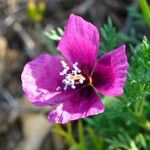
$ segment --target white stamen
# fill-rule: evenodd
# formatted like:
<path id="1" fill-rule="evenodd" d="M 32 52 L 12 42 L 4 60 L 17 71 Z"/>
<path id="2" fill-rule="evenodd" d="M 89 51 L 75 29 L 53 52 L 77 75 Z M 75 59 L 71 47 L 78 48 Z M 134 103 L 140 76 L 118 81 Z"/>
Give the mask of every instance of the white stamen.
<path id="1" fill-rule="evenodd" d="M 72 85 L 71 88 L 74 89 L 77 87 L 74 85 Z"/>
<path id="2" fill-rule="evenodd" d="M 60 91 L 61 89 L 61 87 L 59 85 L 56 89 L 56 91 Z"/>
<path id="3" fill-rule="evenodd" d="M 78 63 L 76 61 L 73 65 L 73 67 L 77 67 Z"/>
<path id="4" fill-rule="evenodd" d="M 81 79 L 79 80 L 80 84 L 83 84 L 84 80 Z"/>
<path id="5" fill-rule="evenodd" d="M 78 70 L 78 73 L 81 73 L 81 70 Z"/>
<path id="6" fill-rule="evenodd" d="M 62 76 L 66 76 L 65 77 L 62 81 L 63 84 L 64 82 L 64 88 L 62 89 L 67 90 L 68 87 L 72 87 L 70 88 L 74 89 L 77 87 L 74 85 L 79 84 L 83 84 L 84 80 L 85 82 L 85 78 L 86 77 L 82 76 L 81 71 L 78 67 L 77 65 L 79 64 L 76 62 L 72 65 L 73 69 L 73 70 L 70 69 L 67 64 L 63 61 L 61 61 L 62 67 L 64 68 L 63 71 L 62 70 L 59 74 Z M 61 90 L 61 87 L 57 87 L 56 90 L 57 91 Z M 70 73 L 67 72 L 70 70 Z"/>
<path id="7" fill-rule="evenodd" d="M 63 76 L 65 74 L 62 72 L 60 72 L 59 75 Z"/>
<path id="8" fill-rule="evenodd" d="M 63 71 L 59 73 L 61 76 L 68 74 L 67 73 L 70 69 L 67 64 L 63 61 L 61 61 L 62 67 L 65 69 Z"/>
<path id="9" fill-rule="evenodd" d="M 78 73 L 76 72 L 78 71 L 74 70 L 71 72 L 76 75 Z"/>
<path id="10" fill-rule="evenodd" d="M 64 88 L 64 90 L 67 90 L 68 86 L 68 84 L 66 84 Z"/>
<path id="11" fill-rule="evenodd" d="M 68 66 L 67 65 L 64 61 L 61 61 L 62 65 L 64 68 Z"/>

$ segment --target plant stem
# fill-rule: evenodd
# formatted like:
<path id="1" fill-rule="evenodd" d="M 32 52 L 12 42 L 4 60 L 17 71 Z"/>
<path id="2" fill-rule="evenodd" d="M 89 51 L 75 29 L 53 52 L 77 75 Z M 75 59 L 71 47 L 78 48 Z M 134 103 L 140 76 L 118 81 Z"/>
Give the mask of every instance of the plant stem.
<path id="1" fill-rule="evenodd" d="M 139 4 L 142 10 L 145 21 L 149 24 L 147 25 L 150 25 L 150 8 L 148 4 L 147 0 L 139 0 Z"/>

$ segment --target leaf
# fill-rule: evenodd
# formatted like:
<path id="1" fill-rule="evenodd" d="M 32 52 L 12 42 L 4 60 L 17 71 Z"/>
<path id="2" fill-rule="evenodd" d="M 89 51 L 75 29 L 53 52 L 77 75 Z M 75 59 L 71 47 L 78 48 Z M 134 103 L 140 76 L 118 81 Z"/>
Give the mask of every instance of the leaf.
<path id="1" fill-rule="evenodd" d="M 61 37 L 63 34 L 64 33 L 62 29 L 60 28 L 55 29 L 57 30 L 52 29 L 49 31 L 45 31 L 44 34 L 47 38 L 55 41 L 59 41 L 61 38 Z"/>

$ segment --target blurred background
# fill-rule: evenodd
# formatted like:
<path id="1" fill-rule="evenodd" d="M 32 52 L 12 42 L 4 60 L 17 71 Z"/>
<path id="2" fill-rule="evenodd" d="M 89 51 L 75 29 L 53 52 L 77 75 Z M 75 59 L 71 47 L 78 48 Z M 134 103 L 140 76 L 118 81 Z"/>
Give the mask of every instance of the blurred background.
<path id="1" fill-rule="evenodd" d="M 142 0 L 0 0 L 0 150 L 89 150 L 150 150 L 150 47 L 149 43 L 150 33 L 150 1 Z M 120 43 L 125 43 L 127 46 L 128 61 L 131 63 L 125 89 L 125 94 L 121 97 L 111 99 L 107 97 L 103 97 L 106 109 L 105 113 L 97 116 L 73 122 L 63 126 L 50 124 L 47 120 L 47 114 L 50 108 L 38 108 L 31 105 L 27 100 L 23 93 L 21 85 L 21 74 L 26 63 L 45 51 L 51 54 L 57 54 L 56 47 L 59 40 L 63 33 L 64 27 L 68 18 L 71 13 L 81 16 L 88 21 L 92 22 L 99 30 L 101 34 L 101 54 L 102 54 L 117 47 Z"/>

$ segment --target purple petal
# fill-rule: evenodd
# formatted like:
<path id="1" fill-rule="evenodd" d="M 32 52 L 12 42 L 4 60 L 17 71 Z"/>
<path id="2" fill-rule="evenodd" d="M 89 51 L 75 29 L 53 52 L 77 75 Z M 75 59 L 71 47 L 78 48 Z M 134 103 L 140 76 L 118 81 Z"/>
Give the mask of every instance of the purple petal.
<path id="1" fill-rule="evenodd" d="M 80 66 L 87 66 L 91 68 L 94 66 L 98 49 L 99 43 L 99 34 L 97 28 L 89 22 L 86 21 L 80 17 L 72 14 L 69 19 L 63 36 L 61 39 L 57 48 L 61 51 L 66 58 L 71 64 L 77 62 L 78 62 Z"/>
<path id="2" fill-rule="evenodd" d="M 60 64 L 61 59 L 60 57 L 47 55 L 48 54 L 44 54 L 42 55 L 30 62 L 25 65 L 23 72 L 21 76 L 23 89 L 29 100 L 34 104 L 39 106 L 50 105 L 56 104 L 66 100 L 69 95 L 73 93 L 70 92 L 57 92 L 56 89 L 59 86 L 63 86 L 62 83 L 62 76 L 59 75 L 59 74 L 63 69 L 61 63 Z"/>
<path id="3" fill-rule="evenodd" d="M 127 72 L 128 66 L 127 57 L 125 51 L 125 45 L 124 45 L 122 46 L 121 46 L 115 50 L 106 54 L 100 58 L 93 74 L 93 78 L 95 81 L 95 88 L 101 93 L 107 96 L 118 96 L 122 94 L 123 92 L 123 88 L 125 83 Z"/>
<path id="4" fill-rule="evenodd" d="M 92 97 L 90 94 L 90 97 L 88 91 L 84 91 L 88 93 L 85 93 L 81 90 L 80 92 L 73 95 L 66 101 L 65 102 L 60 104 L 56 107 L 52 109 L 48 116 L 48 119 L 50 122 L 63 124 L 67 123 L 72 120 L 76 120 L 81 118 L 85 118 L 85 117 L 98 114 L 103 112 L 104 111 L 104 107 L 102 103 L 102 102 L 98 96 L 95 92 L 92 93 Z M 81 94 L 82 93 L 84 93 L 84 94 L 85 95 Z"/>

